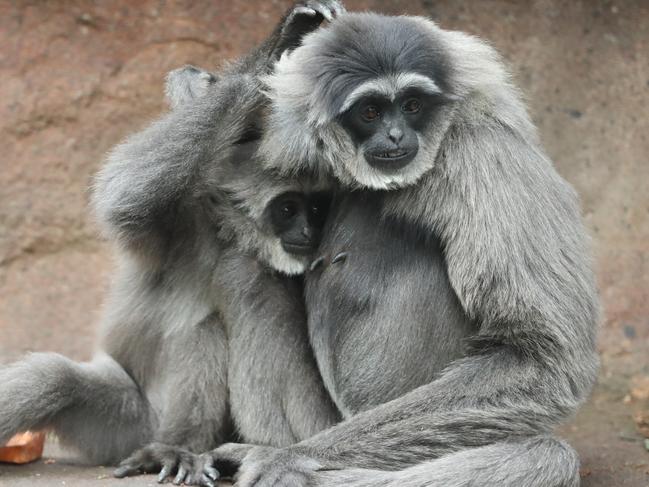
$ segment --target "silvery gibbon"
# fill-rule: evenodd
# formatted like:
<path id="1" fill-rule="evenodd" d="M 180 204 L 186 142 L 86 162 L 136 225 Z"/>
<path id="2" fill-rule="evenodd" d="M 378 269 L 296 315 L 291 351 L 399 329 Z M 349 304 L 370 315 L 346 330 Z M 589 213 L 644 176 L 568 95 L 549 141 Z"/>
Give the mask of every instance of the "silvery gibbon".
<path id="1" fill-rule="evenodd" d="M 286 174 L 327 173 L 337 178 L 338 187 L 318 255 L 306 276 L 306 304 L 310 338 L 323 381 L 346 421 L 295 445 L 280 449 L 228 444 L 202 457 L 207 469 L 214 464 L 238 470 L 237 486 L 426 486 L 573 487 L 579 485 L 578 456 L 568 444 L 552 435 L 552 429 L 575 411 L 588 395 L 597 373 L 596 338 L 599 307 L 587 240 L 574 190 L 558 174 L 540 144 L 537 132 L 499 54 L 485 42 L 464 33 L 444 30 L 425 18 L 350 12 L 305 37 L 301 46 L 282 57 L 265 81 L 271 107 L 260 151 L 267 165 Z"/>
<path id="2" fill-rule="evenodd" d="M 318 243 L 329 200 L 320 179 L 286 178 L 264 170 L 255 154 L 259 141 L 259 112 L 265 101 L 256 76 L 266 72 L 285 50 L 296 46 L 300 37 L 340 11 L 337 2 L 296 3 L 263 46 L 215 75 L 189 67 L 170 74 L 166 91 L 172 108 L 169 113 L 113 150 L 95 181 L 94 203 L 99 219 L 117 250 L 118 269 L 103 321 L 100 351 L 90 363 L 78 363 L 55 353 L 39 353 L 0 368 L 0 445 L 19 431 L 48 428 L 91 463 L 110 464 L 126 459 L 115 473 L 119 476 L 161 468 L 161 480 L 174 473 L 176 482 L 191 482 L 190 452 L 205 451 L 233 438 L 269 445 L 289 445 L 335 423 L 340 416 L 325 390 L 308 343 L 301 281 L 294 276 L 304 271 Z"/>

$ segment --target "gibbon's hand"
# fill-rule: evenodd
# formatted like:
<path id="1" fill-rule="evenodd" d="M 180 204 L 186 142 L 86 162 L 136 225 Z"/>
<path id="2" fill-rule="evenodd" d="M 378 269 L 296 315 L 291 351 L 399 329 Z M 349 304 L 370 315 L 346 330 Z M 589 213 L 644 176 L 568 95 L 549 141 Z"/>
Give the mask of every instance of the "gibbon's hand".
<path id="1" fill-rule="evenodd" d="M 304 36 L 318 28 L 324 20 L 331 21 L 345 11 L 343 4 L 336 0 L 326 0 L 318 1 L 309 0 L 297 3 L 287 17 L 281 32 L 279 43 L 275 50 L 278 58 L 284 51 L 292 49 L 298 46 Z"/>

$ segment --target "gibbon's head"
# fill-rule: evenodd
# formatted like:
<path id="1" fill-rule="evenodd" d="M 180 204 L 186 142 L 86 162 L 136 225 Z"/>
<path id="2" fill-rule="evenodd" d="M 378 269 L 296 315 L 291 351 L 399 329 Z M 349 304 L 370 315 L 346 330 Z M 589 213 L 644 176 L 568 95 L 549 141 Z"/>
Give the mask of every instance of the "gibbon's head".
<path id="1" fill-rule="evenodd" d="M 213 146 L 207 140 L 203 149 L 208 159 L 201 167 L 195 195 L 219 236 L 233 242 L 243 251 L 255 254 L 259 259 L 278 271 L 291 275 L 304 272 L 319 244 L 330 200 L 327 181 L 307 177 L 295 178 L 278 176 L 277 171 L 263 169 L 261 160 L 256 154 L 261 136 L 264 99 L 260 92 L 260 86 L 254 78 L 246 76 L 218 76 L 193 66 L 186 66 L 168 73 L 166 87 L 166 98 L 172 110 L 186 110 L 190 119 L 198 111 L 212 113 L 214 122 L 223 127 L 219 134 L 219 143 Z"/>
<path id="2" fill-rule="evenodd" d="M 511 92 L 507 73 L 494 50 L 478 39 L 458 32 L 444 31 L 425 18 L 401 16 L 393 17 L 370 13 L 343 14 L 327 26 L 306 36 L 301 46 L 281 58 L 272 74 L 264 79 L 266 93 L 271 101 L 268 125 L 260 150 L 270 166 L 285 172 L 308 169 L 318 171 L 326 169 L 348 186 L 388 189 L 411 185 L 434 166 L 441 143 L 459 111 L 465 119 L 472 110 L 489 111 Z"/>
<path id="3" fill-rule="evenodd" d="M 218 136 L 202 138 L 192 150 L 202 153 L 202 162 L 195 177 L 194 197 L 210 225 L 208 233 L 215 231 L 218 238 L 230 242 L 242 251 L 254 254 L 257 258 L 278 271 L 291 275 L 304 273 L 319 244 L 330 200 L 327 181 L 321 178 L 280 176 L 277 171 L 265 169 L 257 153 L 260 138 L 264 107 L 264 98 L 259 91 L 259 85 L 253 78 L 242 76 L 223 76 L 218 78 L 194 67 L 189 66 L 170 73 L 167 80 L 167 98 L 172 109 L 178 113 L 185 111 L 190 122 L 185 124 L 189 130 L 203 130 L 190 123 L 197 113 L 206 113 L 208 122 L 219 125 Z"/>
<path id="4" fill-rule="evenodd" d="M 304 272 L 318 246 L 329 203 L 328 182 L 310 177 L 286 177 L 273 170 L 266 170 L 257 154 L 261 135 L 266 98 L 261 94 L 259 82 L 253 76 L 223 73 L 214 74 L 193 66 L 186 66 L 168 73 L 165 92 L 167 101 L 172 111 L 169 120 L 181 140 L 190 140 L 184 153 L 199 161 L 194 179 L 192 204 L 196 204 L 196 226 L 208 238 L 214 237 L 258 258 L 262 262 L 279 271 L 290 275 Z"/>
<path id="5" fill-rule="evenodd" d="M 218 232 L 219 237 L 232 241 L 243 251 L 253 253 L 261 260 L 276 270 L 289 275 L 301 274 L 305 271 L 318 247 L 330 202 L 330 196 L 326 185 L 306 178 L 289 179 L 261 169 L 261 161 L 254 156 L 255 147 L 238 147 L 233 152 L 234 157 L 226 163 L 229 167 L 220 169 L 215 179 L 205 178 L 200 197 L 205 210 Z M 244 145 L 257 145 L 253 142 Z"/>

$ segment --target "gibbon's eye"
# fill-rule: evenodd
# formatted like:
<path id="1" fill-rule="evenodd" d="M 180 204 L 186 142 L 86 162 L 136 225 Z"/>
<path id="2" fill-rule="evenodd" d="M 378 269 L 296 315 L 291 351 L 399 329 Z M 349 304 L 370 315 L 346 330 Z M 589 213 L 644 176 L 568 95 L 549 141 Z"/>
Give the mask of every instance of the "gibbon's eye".
<path id="1" fill-rule="evenodd" d="M 419 112 L 421 108 L 421 104 L 419 100 L 415 98 L 412 98 L 408 100 L 402 105 L 402 111 L 405 113 L 412 114 L 417 113 Z"/>
<path id="2" fill-rule="evenodd" d="M 253 125 L 246 128 L 246 129 L 242 134 L 235 144 L 238 145 L 243 145 L 251 142 L 255 142 L 261 139 L 261 134 L 262 136 L 261 129 L 258 127 Z"/>
<path id="3" fill-rule="evenodd" d="M 310 216 L 310 220 L 312 224 L 319 228 L 324 225 L 327 213 L 325 204 L 324 206 L 317 205 L 313 205 L 309 208 Z"/>
<path id="4" fill-rule="evenodd" d="M 368 105 L 363 108 L 361 115 L 364 120 L 368 122 L 374 121 L 380 117 L 380 111 L 378 107 L 374 105 Z"/>
<path id="5" fill-rule="evenodd" d="M 280 210 L 283 217 L 287 219 L 294 217 L 297 213 L 298 209 L 297 204 L 293 201 L 287 201 L 281 204 Z"/>
<path id="6" fill-rule="evenodd" d="M 318 194 L 316 193 L 310 197 L 308 208 L 309 214 L 313 219 L 312 221 L 319 225 L 323 224 L 327 214 L 330 203 L 330 199 L 328 195 L 324 194 Z"/>

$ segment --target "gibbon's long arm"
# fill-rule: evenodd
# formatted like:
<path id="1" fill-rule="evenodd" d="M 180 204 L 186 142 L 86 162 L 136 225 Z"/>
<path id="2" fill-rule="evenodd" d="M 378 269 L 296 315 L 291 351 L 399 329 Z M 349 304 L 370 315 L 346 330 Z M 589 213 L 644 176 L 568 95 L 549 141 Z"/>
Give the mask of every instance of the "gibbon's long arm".
<path id="1" fill-rule="evenodd" d="M 190 104 L 184 104 L 147 128 L 131 137 L 114 149 L 96 179 L 95 205 L 99 218 L 111 235 L 130 248 L 147 247 L 147 251 L 164 250 L 163 243 L 171 241 L 172 232 L 192 233 L 183 226 L 192 224 L 197 211 L 193 194 L 202 165 L 208 164 L 217 157 L 227 157 L 247 121 L 263 101 L 255 79 L 244 75 L 233 75 L 223 78 L 210 89 L 219 91 L 212 96 L 203 97 Z M 231 104 L 233 98 L 241 99 L 240 103 Z"/>
<path id="2" fill-rule="evenodd" d="M 324 19 L 330 20 L 345 10 L 336 0 L 308 1 L 296 2 L 287 12 L 268 39 L 256 49 L 219 74 L 206 77 L 188 75 L 183 83 L 182 69 L 167 80 L 167 96 L 171 107 L 180 106 L 147 129 L 129 138 L 110 153 L 106 164 L 96 178 L 95 207 L 100 220 L 111 235 L 116 235 L 123 244 L 136 249 L 140 246 L 151 246 L 155 250 L 164 251 L 164 245 L 171 232 L 191 233 L 182 225 L 191 225 L 196 210 L 193 206 L 184 207 L 200 164 L 209 162 L 210 154 L 231 149 L 235 136 L 240 136 L 243 124 L 255 125 L 253 120 L 266 99 L 261 95 L 255 76 L 265 73 L 285 50 L 297 46 L 303 36 L 318 27 Z M 208 97 L 202 96 L 207 88 L 221 92 Z M 235 104 L 231 103 L 232 98 L 240 101 Z"/>

